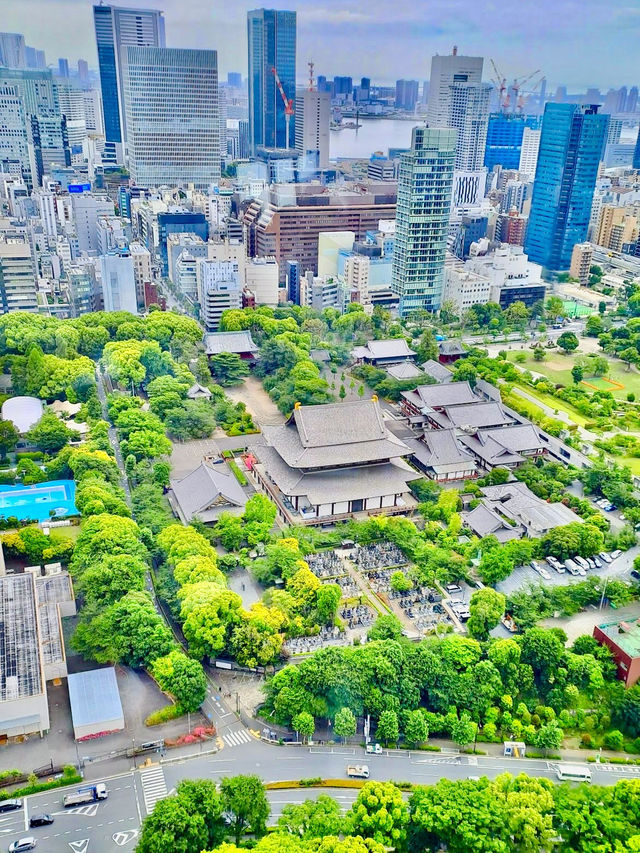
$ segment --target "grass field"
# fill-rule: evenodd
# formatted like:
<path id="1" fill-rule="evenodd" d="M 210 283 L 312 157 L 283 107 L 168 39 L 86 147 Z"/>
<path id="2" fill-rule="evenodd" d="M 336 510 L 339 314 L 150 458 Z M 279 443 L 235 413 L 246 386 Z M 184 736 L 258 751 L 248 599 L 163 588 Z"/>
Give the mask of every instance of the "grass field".
<path id="1" fill-rule="evenodd" d="M 532 389 L 530 386 L 516 386 L 519 387 L 533 398 L 554 410 L 563 411 L 572 421 L 583 428 L 587 424 L 587 419 L 572 406 L 564 401 L 540 392 L 536 389 Z M 555 417 L 552 413 L 549 417 Z"/>
<path id="2" fill-rule="evenodd" d="M 626 399 L 627 394 L 633 392 L 640 401 L 640 374 L 636 371 L 628 371 L 624 363 L 616 359 L 609 358 L 609 373 L 607 377 L 586 377 L 582 385 L 588 390 L 593 391 L 597 390 L 610 391 L 617 399 Z M 576 360 L 576 354 L 566 355 L 556 350 L 547 351 L 547 359 L 542 362 L 535 361 L 530 348 L 520 351 L 516 350 L 508 352 L 508 359 L 516 364 L 515 357 L 518 352 L 523 352 L 527 355 L 527 359 L 520 367 L 545 376 L 552 382 L 570 385 L 574 382 L 570 372 Z M 561 408 L 556 404 L 553 408 Z"/>

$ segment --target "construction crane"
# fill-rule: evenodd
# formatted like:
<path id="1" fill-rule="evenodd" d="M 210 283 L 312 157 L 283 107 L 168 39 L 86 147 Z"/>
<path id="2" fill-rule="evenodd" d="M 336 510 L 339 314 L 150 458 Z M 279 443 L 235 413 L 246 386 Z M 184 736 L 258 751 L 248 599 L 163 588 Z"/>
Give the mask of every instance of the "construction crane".
<path id="1" fill-rule="evenodd" d="M 286 148 L 289 149 L 290 135 L 290 120 L 294 113 L 294 103 L 293 99 L 288 99 L 285 92 L 278 74 L 276 68 L 272 66 L 271 72 L 274 76 L 276 84 L 280 93 L 284 105 L 286 129 Z"/>
<path id="2" fill-rule="evenodd" d="M 519 105 L 519 94 L 525 84 L 529 82 L 535 76 L 540 73 L 540 69 L 537 70 L 528 75 L 520 80 L 515 78 L 512 84 L 511 88 L 513 92 L 514 102 L 514 108 Z"/>
<path id="3" fill-rule="evenodd" d="M 503 111 L 506 105 L 505 101 L 506 79 L 499 71 L 493 59 L 490 59 L 491 64 L 495 76 L 491 78 L 494 85 L 499 92 L 499 106 Z"/>
<path id="4" fill-rule="evenodd" d="M 529 97 L 534 95 L 537 91 L 546 78 L 543 74 L 538 80 L 533 83 L 530 89 L 526 93 L 521 90 L 517 102 L 517 110 L 520 114 L 522 112 L 525 106 L 525 96 Z"/>

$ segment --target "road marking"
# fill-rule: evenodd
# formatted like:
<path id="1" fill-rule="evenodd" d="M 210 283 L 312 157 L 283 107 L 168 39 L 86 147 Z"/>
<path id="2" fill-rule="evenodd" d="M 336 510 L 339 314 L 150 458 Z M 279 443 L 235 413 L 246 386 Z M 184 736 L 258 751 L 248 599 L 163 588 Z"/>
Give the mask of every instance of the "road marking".
<path id="1" fill-rule="evenodd" d="M 227 746 L 239 746 L 245 743 L 250 743 L 252 739 L 248 732 L 244 729 L 240 729 L 227 732 L 228 733 L 222 735 L 222 739 Z"/>
<path id="2" fill-rule="evenodd" d="M 97 814 L 98 808 L 98 803 L 89 804 L 89 805 L 70 808 L 62 812 L 58 812 L 55 814 L 67 814 L 82 815 L 88 817 L 93 817 Z"/>
<path id="3" fill-rule="evenodd" d="M 123 831 L 113 834 L 112 837 L 113 841 L 119 846 L 124 846 L 137 837 L 138 833 L 138 829 L 133 829 L 131 830 Z"/>
<path id="4" fill-rule="evenodd" d="M 68 842 L 69 847 L 76 853 L 86 853 L 88 847 L 89 839 L 84 839 L 72 842 Z"/>
<path id="5" fill-rule="evenodd" d="M 167 796 L 167 787 L 163 768 L 158 765 L 149 769 L 141 771 L 140 776 L 143 792 L 144 801 L 147 814 L 151 813 L 156 803 Z"/>

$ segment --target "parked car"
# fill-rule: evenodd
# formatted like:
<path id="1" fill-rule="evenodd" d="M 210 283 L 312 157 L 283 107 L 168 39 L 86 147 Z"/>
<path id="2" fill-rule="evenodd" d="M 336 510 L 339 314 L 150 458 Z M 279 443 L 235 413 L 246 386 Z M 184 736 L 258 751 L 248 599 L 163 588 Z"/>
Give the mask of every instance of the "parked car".
<path id="1" fill-rule="evenodd" d="M 455 583 L 451 583 L 446 586 L 446 591 L 451 594 L 452 593 L 462 592 L 462 588 L 457 584 Z"/>
<path id="2" fill-rule="evenodd" d="M 630 573 L 630 577 L 635 580 L 640 581 L 640 571 L 636 570 L 637 569 L 632 569 Z"/>
<path id="3" fill-rule="evenodd" d="M 571 559 L 567 559 L 565 562 L 565 566 L 568 571 L 574 576 L 580 575 L 580 567 Z"/>
<path id="4" fill-rule="evenodd" d="M 598 556 L 592 558 L 596 568 L 600 569 L 604 566 L 601 560 Z"/>
<path id="5" fill-rule="evenodd" d="M 534 567 L 535 571 L 545 580 L 550 580 L 551 576 L 548 570 L 541 565 L 535 564 Z"/>
<path id="6" fill-rule="evenodd" d="M 617 549 L 611 553 L 611 557 L 612 561 L 617 559 L 617 558 L 621 556 L 622 552 L 621 550 Z"/>
<path id="7" fill-rule="evenodd" d="M 599 555 L 603 561 L 609 565 L 612 561 L 611 556 L 606 552 L 601 552 Z"/>

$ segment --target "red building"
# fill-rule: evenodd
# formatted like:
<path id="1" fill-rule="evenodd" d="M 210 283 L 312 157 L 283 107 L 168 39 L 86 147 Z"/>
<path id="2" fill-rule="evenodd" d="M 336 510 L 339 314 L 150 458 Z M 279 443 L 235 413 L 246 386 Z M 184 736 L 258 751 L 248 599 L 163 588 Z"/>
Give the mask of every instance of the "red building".
<path id="1" fill-rule="evenodd" d="M 609 623 L 594 627 L 593 636 L 601 644 L 606 646 L 610 649 L 617 664 L 617 677 L 624 682 L 626 687 L 633 686 L 640 678 L 640 620 L 633 622 L 624 621 Z"/>

